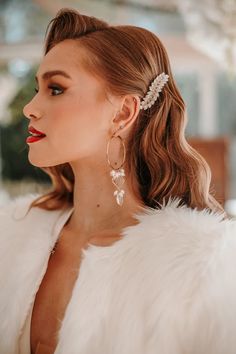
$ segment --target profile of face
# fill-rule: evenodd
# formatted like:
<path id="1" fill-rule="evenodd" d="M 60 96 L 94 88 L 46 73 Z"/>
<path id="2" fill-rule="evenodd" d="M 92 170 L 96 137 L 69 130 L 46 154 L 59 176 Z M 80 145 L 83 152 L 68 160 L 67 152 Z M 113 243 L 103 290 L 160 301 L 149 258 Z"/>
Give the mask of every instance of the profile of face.
<path id="1" fill-rule="evenodd" d="M 49 167 L 68 162 L 69 163 L 86 158 L 91 159 L 91 161 L 98 162 L 102 155 L 105 158 L 108 135 L 116 111 L 116 106 L 115 97 L 110 96 L 108 99 L 104 86 L 104 82 L 87 71 L 81 64 L 80 57 L 87 55 L 85 49 L 80 46 L 78 41 L 72 40 L 64 40 L 52 48 L 43 58 L 37 73 L 37 89 L 38 91 L 31 101 L 25 106 L 23 111 L 25 116 L 30 120 L 29 125 L 47 136 L 35 142 L 29 143 L 29 151 L 28 158 L 31 164 L 40 167 Z"/>

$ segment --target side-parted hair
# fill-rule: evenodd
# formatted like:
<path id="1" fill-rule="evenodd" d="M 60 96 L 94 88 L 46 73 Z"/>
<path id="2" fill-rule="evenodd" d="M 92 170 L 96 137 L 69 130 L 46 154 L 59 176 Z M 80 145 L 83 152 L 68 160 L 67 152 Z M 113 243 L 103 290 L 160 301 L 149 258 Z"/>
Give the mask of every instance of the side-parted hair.
<path id="1" fill-rule="evenodd" d="M 120 96 L 128 94 L 139 95 L 140 99 L 145 96 L 150 84 L 157 75 L 163 72 L 169 75 L 169 80 L 162 91 L 159 97 L 152 107 L 146 110 L 141 110 L 130 131 L 126 147 L 126 161 L 124 167 L 134 194 L 141 196 L 143 203 L 147 206 L 154 208 L 159 208 L 161 204 L 171 198 L 179 197 L 181 201 L 180 205 L 185 204 L 192 208 L 202 209 L 206 208 L 218 212 L 224 212 L 223 208 L 216 200 L 210 192 L 211 172 L 209 166 L 201 155 L 187 143 L 184 135 L 187 119 L 185 112 L 185 105 L 173 77 L 167 53 L 163 45 L 157 36 L 147 29 L 129 25 L 110 25 L 104 21 L 94 17 L 83 15 L 73 9 L 61 9 L 54 19 L 50 21 L 46 32 L 45 55 L 57 44 L 67 39 L 78 41 L 78 45 L 83 47 L 88 55 L 84 63 L 86 69 L 104 80 L 107 92 Z M 32 202 L 30 208 L 34 206 L 49 210 L 54 210 L 73 204 L 74 177 L 70 164 L 66 163 L 57 166 L 41 168 L 50 176 L 52 183 L 52 189 Z"/>

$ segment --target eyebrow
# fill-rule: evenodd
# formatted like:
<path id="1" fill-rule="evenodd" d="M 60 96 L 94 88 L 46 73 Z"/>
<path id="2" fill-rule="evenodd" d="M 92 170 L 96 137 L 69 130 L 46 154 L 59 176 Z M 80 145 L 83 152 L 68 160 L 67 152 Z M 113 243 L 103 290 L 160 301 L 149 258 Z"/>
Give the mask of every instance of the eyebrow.
<path id="1" fill-rule="evenodd" d="M 66 72 L 59 70 L 54 70 L 52 71 L 48 71 L 43 74 L 42 75 L 42 79 L 44 80 L 48 80 L 52 77 L 58 75 L 62 76 L 66 78 L 71 79 L 71 78 Z M 35 76 L 35 79 L 38 83 L 38 78 L 39 77 Z"/>

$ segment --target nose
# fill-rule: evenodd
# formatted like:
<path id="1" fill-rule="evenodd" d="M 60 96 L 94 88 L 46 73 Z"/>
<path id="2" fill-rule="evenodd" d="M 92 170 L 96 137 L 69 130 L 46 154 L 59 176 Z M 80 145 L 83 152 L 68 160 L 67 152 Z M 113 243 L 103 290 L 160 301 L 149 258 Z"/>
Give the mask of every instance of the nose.
<path id="1" fill-rule="evenodd" d="M 30 102 L 25 105 L 23 109 L 23 113 L 26 118 L 31 119 L 33 118 L 36 119 L 40 118 L 42 114 L 40 110 L 34 103 L 34 97 Z"/>

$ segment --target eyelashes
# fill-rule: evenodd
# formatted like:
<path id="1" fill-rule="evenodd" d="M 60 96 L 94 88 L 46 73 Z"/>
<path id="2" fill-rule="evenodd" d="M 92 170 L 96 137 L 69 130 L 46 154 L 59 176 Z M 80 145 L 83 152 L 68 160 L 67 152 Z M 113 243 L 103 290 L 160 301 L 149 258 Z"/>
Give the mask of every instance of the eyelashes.
<path id="1" fill-rule="evenodd" d="M 57 96 L 63 93 L 64 91 L 64 89 L 58 85 L 52 84 L 54 85 L 49 85 L 48 88 L 51 92 L 51 96 Z M 38 90 L 40 89 L 36 88 L 34 90 L 36 94 L 40 91 Z"/>
<path id="2" fill-rule="evenodd" d="M 64 91 L 62 88 L 57 85 L 51 85 L 47 87 L 51 90 L 51 94 L 52 96 L 56 96 L 62 94 Z"/>

